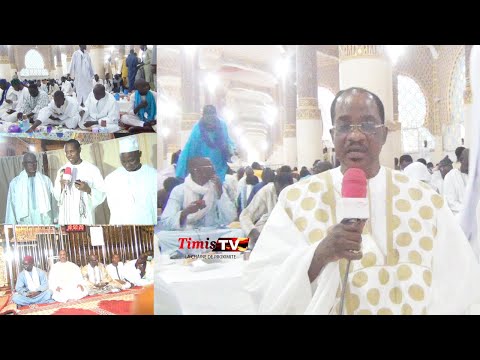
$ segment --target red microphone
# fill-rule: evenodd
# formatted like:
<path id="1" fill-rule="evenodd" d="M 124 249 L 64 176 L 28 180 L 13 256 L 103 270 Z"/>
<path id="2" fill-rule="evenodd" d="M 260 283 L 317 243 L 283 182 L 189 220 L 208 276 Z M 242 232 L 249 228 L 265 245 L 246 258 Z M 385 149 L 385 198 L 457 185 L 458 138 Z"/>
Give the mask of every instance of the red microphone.
<path id="1" fill-rule="evenodd" d="M 361 221 L 369 218 L 369 208 L 367 196 L 367 181 L 365 172 L 361 169 L 357 168 L 350 168 L 345 171 L 342 183 L 342 198 L 340 204 L 341 212 L 343 219 L 340 223 L 345 224 Z"/>
<path id="2" fill-rule="evenodd" d="M 72 171 L 70 167 L 66 167 L 64 170 L 64 172 L 62 176 L 63 180 L 66 180 L 70 182 L 72 179 Z"/>
<path id="3" fill-rule="evenodd" d="M 353 224 L 362 223 L 362 230 L 366 220 L 369 218 L 369 207 L 367 195 L 367 180 L 365 172 L 361 169 L 357 168 L 350 168 L 345 171 L 342 183 L 342 198 L 339 204 L 339 206 L 343 220 L 340 222 L 343 224 Z M 344 307 L 345 293 L 350 267 L 350 261 L 349 259 L 347 266 L 342 285 L 342 290 L 340 304 L 340 315 L 343 315 Z"/>

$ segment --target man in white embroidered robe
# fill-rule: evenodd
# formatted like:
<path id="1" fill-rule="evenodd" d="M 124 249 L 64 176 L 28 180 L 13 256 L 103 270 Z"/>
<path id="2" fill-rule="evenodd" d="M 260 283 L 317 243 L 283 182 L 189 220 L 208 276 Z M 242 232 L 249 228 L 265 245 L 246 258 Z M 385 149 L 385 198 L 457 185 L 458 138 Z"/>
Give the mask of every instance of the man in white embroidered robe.
<path id="1" fill-rule="evenodd" d="M 23 162 L 24 170 L 10 182 L 7 199 L 7 203 L 5 223 L 10 224 L 35 225 L 44 225 L 53 224 L 57 211 L 56 201 L 53 195 L 53 185 L 50 179 L 37 171 L 37 160 L 35 155 L 31 153 L 26 153 L 23 158 Z"/>
<path id="2" fill-rule="evenodd" d="M 60 91 L 54 92 L 53 100 L 47 105 L 49 106 L 43 108 L 39 111 L 38 116 L 33 124 L 27 132 L 33 132 L 38 126 L 43 125 L 64 126 L 70 129 L 75 129 L 80 121 L 79 109 L 77 100 L 69 96 L 65 97 L 64 93 Z"/>
<path id="3" fill-rule="evenodd" d="M 97 255 L 89 255 L 89 263 L 81 269 L 83 277 L 87 286 L 89 296 L 94 295 L 103 294 L 113 292 L 121 290 L 123 285 L 118 282 L 113 281 L 103 263 L 99 263 Z"/>
<path id="4" fill-rule="evenodd" d="M 120 257 L 117 253 L 112 256 L 112 263 L 108 265 L 107 265 L 106 269 L 112 280 L 120 285 L 122 290 L 124 290 L 129 288 L 133 285 L 128 281 L 126 280 L 125 276 L 124 263 L 120 261 Z"/>
<path id="5" fill-rule="evenodd" d="M 59 225 L 72 224 L 76 224 L 95 225 L 95 210 L 105 199 L 105 186 L 104 181 L 99 169 L 94 165 L 80 158 L 81 148 L 80 143 L 76 140 L 71 139 L 67 141 L 64 148 L 68 162 L 58 170 L 54 186 L 54 195 L 58 202 L 59 210 Z M 71 180 L 62 178 L 66 168 L 71 168 Z"/>
<path id="6" fill-rule="evenodd" d="M 52 265 L 49 274 L 49 285 L 53 294 L 52 298 L 56 301 L 64 303 L 70 300 L 78 300 L 88 295 L 88 291 L 85 282 L 84 282 L 80 268 L 75 264 L 67 260 L 67 255 L 65 250 L 61 250 L 59 253 L 59 261 Z"/>
<path id="7" fill-rule="evenodd" d="M 360 88 L 351 88 L 338 93 L 331 106 L 331 116 L 335 126 L 335 150 L 341 166 L 310 178 L 284 189 L 259 238 L 244 272 L 244 284 L 257 304 L 259 313 L 276 314 L 338 314 L 343 280 L 348 261 L 352 260 L 345 295 L 345 314 L 457 314 L 469 312 L 471 304 L 480 303 L 480 267 L 467 240 L 442 198 L 427 185 L 398 172 L 380 166 L 379 155 L 387 137 L 383 104 L 375 94 Z M 366 224 L 343 225 L 341 210 L 337 205 L 340 199 L 343 174 L 348 168 L 361 168 L 367 174 L 370 217 Z"/>

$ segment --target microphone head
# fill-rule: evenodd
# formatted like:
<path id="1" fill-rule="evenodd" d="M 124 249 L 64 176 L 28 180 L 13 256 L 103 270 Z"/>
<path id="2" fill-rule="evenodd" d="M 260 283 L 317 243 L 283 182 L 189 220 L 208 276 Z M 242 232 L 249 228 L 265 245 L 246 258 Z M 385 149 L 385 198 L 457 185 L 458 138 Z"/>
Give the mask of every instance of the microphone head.
<path id="1" fill-rule="evenodd" d="M 342 182 L 342 197 L 347 198 L 366 198 L 367 194 L 367 180 L 365 172 L 359 168 L 348 168 L 345 173 Z"/>
<path id="2" fill-rule="evenodd" d="M 71 169 L 70 167 L 66 167 L 64 173 L 64 174 L 71 175 L 72 173 Z"/>

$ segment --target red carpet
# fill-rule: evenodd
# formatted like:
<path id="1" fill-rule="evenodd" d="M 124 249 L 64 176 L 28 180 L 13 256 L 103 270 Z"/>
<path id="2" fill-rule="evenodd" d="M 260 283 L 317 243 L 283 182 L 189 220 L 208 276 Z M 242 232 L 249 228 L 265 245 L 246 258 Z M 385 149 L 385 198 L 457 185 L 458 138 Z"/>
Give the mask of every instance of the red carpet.
<path id="1" fill-rule="evenodd" d="M 21 307 L 18 312 L 18 315 L 127 315 L 132 313 L 130 309 L 137 294 L 141 292 L 142 286 L 115 293 L 111 293 L 103 295 L 88 296 L 80 300 L 72 301 L 65 303 L 59 303 L 57 302 L 49 304 L 36 305 Z"/>

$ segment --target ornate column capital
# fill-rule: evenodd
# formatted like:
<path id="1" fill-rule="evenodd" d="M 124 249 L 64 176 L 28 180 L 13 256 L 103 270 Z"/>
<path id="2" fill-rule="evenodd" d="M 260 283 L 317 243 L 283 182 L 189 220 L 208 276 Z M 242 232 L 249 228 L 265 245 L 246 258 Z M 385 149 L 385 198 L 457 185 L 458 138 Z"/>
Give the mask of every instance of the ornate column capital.
<path id="1" fill-rule="evenodd" d="M 385 45 L 339 45 L 339 60 L 342 61 L 355 58 L 381 58 L 386 57 L 385 49 Z"/>
<path id="2" fill-rule="evenodd" d="M 182 115 L 181 130 L 183 131 L 187 131 L 192 129 L 194 125 L 199 119 L 201 117 L 200 114 L 196 113 L 183 113 Z"/>
<path id="3" fill-rule="evenodd" d="M 0 64 L 9 64 L 9 60 L 8 55 L 6 56 L 0 56 Z"/>
<path id="4" fill-rule="evenodd" d="M 472 91 L 469 78 L 468 76 L 466 79 L 466 84 L 464 92 L 464 103 L 465 105 L 469 105 L 472 104 Z"/>
<path id="5" fill-rule="evenodd" d="M 284 137 L 287 138 L 295 138 L 296 136 L 296 124 L 294 124 L 286 123 L 284 127 Z"/>
<path id="6" fill-rule="evenodd" d="M 317 120 L 321 118 L 321 113 L 318 107 L 318 100 L 315 98 L 310 98 L 304 97 L 306 98 L 298 98 L 298 106 L 296 112 L 297 116 L 297 120 Z"/>

